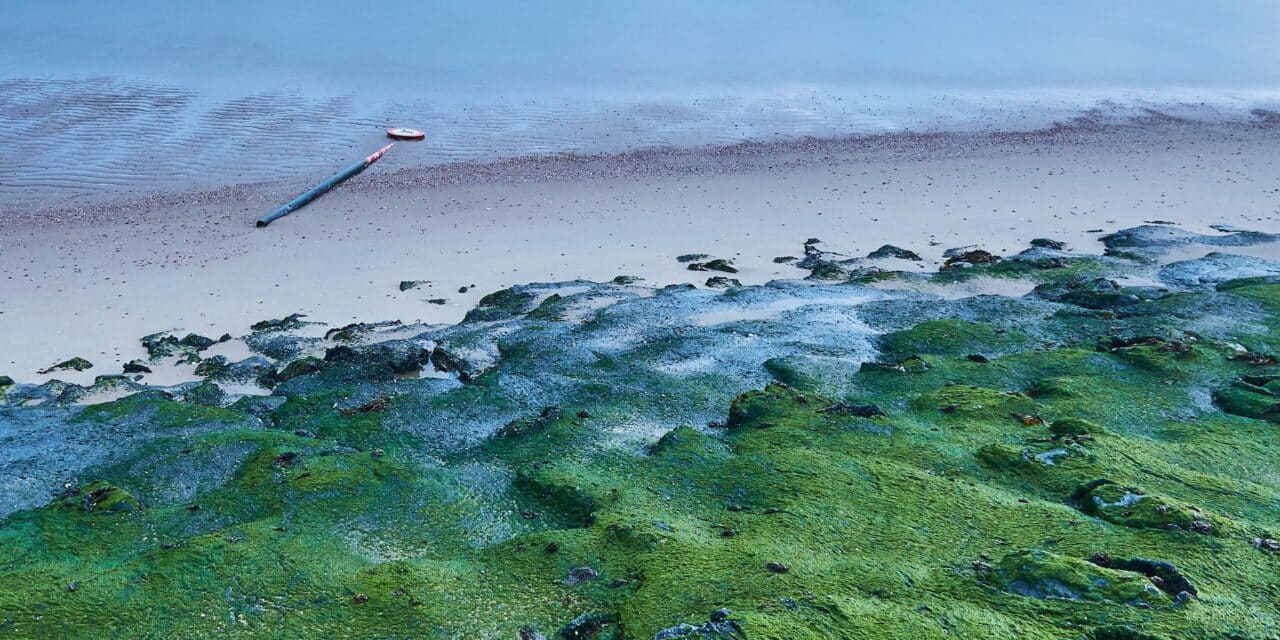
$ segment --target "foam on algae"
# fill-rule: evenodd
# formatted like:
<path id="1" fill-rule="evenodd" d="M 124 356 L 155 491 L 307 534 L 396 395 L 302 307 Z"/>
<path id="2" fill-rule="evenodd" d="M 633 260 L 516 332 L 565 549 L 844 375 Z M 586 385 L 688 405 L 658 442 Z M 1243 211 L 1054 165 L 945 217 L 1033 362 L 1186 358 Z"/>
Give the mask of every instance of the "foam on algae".
<path id="1" fill-rule="evenodd" d="M 84 407 L 70 385 L 0 387 L 0 457 L 6 518 L 0 525 L 0 637 L 29 638 L 340 638 L 1273 638 L 1280 630 L 1278 465 L 1272 396 L 1280 387 L 1280 286 L 1248 264 L 1242 278 L 1230 278 L 1234 261 L 1212 258 L 1213 277 L 1135 293 L 1095 282 L 1112 271 L 1159 273 L 1144 259 L 1066 257 L 1059 268 L 994 261 L 937 276 L 947 282 L 980 273 L 1034 275 L 1045 287 L 1023 298 L 944 298 L 849 281 L 811 280 L 717 290 L 577 282 L 518 287 L 487 296 L 466 321 L 453 327 L 352 326 L 325 338 L 292 335 L 285 323 L 265 323 L 251 342 L 263 349 L 244 375 L 271 395 L 245 396 L 223 390 L 231 362 L 208 368 L 206 380 Z"/>

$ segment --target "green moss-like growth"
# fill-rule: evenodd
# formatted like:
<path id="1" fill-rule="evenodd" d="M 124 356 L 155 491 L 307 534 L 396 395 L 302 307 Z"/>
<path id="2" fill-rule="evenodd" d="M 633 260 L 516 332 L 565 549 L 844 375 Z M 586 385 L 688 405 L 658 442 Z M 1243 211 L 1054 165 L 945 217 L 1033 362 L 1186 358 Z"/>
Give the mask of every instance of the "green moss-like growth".
<path id="1" fill-rule="evenodd" d="M 1280 460 L 1268 411 L 1280 383 L 1266 355 L 1280 310 L 1273 283 L 1256 282 L 1143 299 L 1122 309 L 1092 309 L 1043 297 L 876 300 L 851 311 L 825 303 L 865 287 L 808 282 L 714 292 L 673 286 L 656 294 L 620 286 L 518 287 L 489 297 L 470 321 L 426 339 L 379 341 L 359 326 L 342 329 L 358 339 L 331 350 L 321 369 L 224 408 L 175 401 L 188 386 L 148 391 L 100 405 L 72 407 L 78 388 L 63 384 L 9 387 L 0 423 L 23 434 L 1 504 L 11 510 L 0 526 L 0 636 L 18 638 L 376 638 L 663 637 L 1119 640 L 1271 637 L 1280 626 L 1276 576 Z M 708 299 L 757 319 L 711 326 L 680 320 L 681 304 L 698 319 Z M 1052 283 L 1067 266 L 1032 271 L 1010 259 L 939 276 L 953 279 L 1002 268 Z M 437 364 L 460 377 L 414 377 L 429 343 L 442 345 Z M 878 342 L 887 352 L 869 357 L 863 326 L 897 328 Z M 75 484 L 76 477 L 101 481 L 48 498 L 47 482 Z M 276 351 L 286 363 L 303 352 L 286 344 Z M 570 308 L 585 321 L 563 322 Z"/>
<path id="2" fill-rule="evenodd" d="M 1053 421 L 1050 426 L 1050 432 L 1056 436 L 1068 436 L 1097 435 L 1104 431 L 1101 427 L 1087 420 L 1070 417 L 1065 417 Z"/>
<path id="3" fill-rule="evenodd" d="M 958 384 L 949 384 L 926 394 L 922 394 L 913 401 L 914 406 L 924 409 L 932 409 L 944 415 L 992 420 L 997 419 L 1007 419 L 1014 416 L 1034 416 L 1039 413 L 1039 408 L 1035 401 L 1024 394 L 1013 391 L 1004 391 L 972 385 Z"/>
<path id="4" fill-rule="evenodd" d="M 1141 574 L 1107 569 L 1084 560 L 1033 549 L 1027 549 L 1007 554 L 988 574 L 985 580 L 1001 589 L 1020 596 L 1042 599 L 1056 598 L 1078 601 L 1115 603 L 1141 607 L 1163 606 L 1170 603 L 1169 598 Z"/>
<path id="5" fill-rule="evenodd" d="M 909 329 L 887 334 L 880 338 L 880 347 L 890 359 L 899 359 L 917 354 L 954 355 L 1002 353 L 1014 348 L 1031 346 L 1028 337 L 1020 332 L 1001 329 L 990 324 L 951 319 L 941 319 L 922 322 Z"/>

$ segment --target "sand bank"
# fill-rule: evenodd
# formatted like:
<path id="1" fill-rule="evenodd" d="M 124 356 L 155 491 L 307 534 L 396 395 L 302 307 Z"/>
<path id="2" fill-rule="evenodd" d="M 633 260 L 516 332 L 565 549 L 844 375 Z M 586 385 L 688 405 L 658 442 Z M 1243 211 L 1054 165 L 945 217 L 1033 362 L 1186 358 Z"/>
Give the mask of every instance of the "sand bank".
<path id="1" fill-rule="evenodd" d="M 1054 237 L 1084 251 L 1100 251 L 1099 233 L 1158 219 L 1203 232 L 1216 223 L 1280 232 L 1280 180 L 1276 179 L 1280 129 L 1267 123 L 1212 125 L 1156 119 L 1137 125 L 1062 127 L 1030 134 L 894 135 L 584 157 L 557 156 L 371 173 L 265 230 L 254 229 L 253 220 L 317 176 L 199 193 L 165 194 L 79 206 L 6 210 L 0 257 L 0 372 L 28 382 L 44 379 L 35 371 L 75 355 L 96 363 L 88 372 L 58 376 L 71 382 L 119 371 L 120 364 L 143 355 L 137 337 L 159 331 L 241 334 L 255 321 L 300 311 L 329 324 L 390 319 L 454 322 L 489 291 L 518 283 L 636 275 L 656 284 L 704 281 L 709 274 L 690 272 L 675 257 L 700 252 L 733 260 L 744 284 L 804 275 L 773 257 L 798 254 L 805 239 L 819 237 L 827 249 L 860 256 L 888 242 L 924 255 L 920 269 L 933 269 L 945 248 L 975 243 L 998 253 L 1020 250 L 1034 237 Z M 429 284 L 401 292 L 401 280 L 426 280 Z"/>

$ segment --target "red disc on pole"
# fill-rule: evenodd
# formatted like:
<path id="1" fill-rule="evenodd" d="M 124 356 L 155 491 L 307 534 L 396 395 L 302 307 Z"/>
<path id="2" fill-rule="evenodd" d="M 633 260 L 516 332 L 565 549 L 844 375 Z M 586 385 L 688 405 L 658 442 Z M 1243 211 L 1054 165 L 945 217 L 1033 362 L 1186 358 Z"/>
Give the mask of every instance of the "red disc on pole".
<path id="1" fill-rule="evenodd" d="M 425 138 L 425 132 L 416 129 L 408 128 L 388 128 L 387 135 L 393 139 L 410 140 L 421 140 Z"/>

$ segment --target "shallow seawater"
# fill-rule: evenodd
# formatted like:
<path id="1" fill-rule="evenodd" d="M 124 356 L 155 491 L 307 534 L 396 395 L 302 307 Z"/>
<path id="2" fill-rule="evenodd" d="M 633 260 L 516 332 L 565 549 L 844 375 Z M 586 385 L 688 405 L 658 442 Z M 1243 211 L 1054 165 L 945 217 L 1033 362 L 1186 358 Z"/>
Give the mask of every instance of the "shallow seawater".
<path id="1" fill-rule="evenodd" d="M 932 0 L 893 4 L 810 2 L 524 2 L 416 3 L 398 0 L 357 7 L 332 0 L 200 4 L 51 2 L 7 2 L 0 30 L 0 206 L 72 195 L 184 189 L 325 173 L 380 146 L 385 126 L 417 126 L 430 132 L 426 144 L 403 145 L 384 161 L 390 168 L 560 152 L 615 152 L 633 149 L 900 131 L 1037 128 L 1090 111 L 1094 117 L 1130 118 L 1156 108 L 1195 118 L 1247 117 L 1250 109 L 1275 105 L 1280 53 L 1270 45 L 1280 10 L 1264 1 L 1210 7 L 1189 2 L 1073 3 L 946 3 Z"/>

